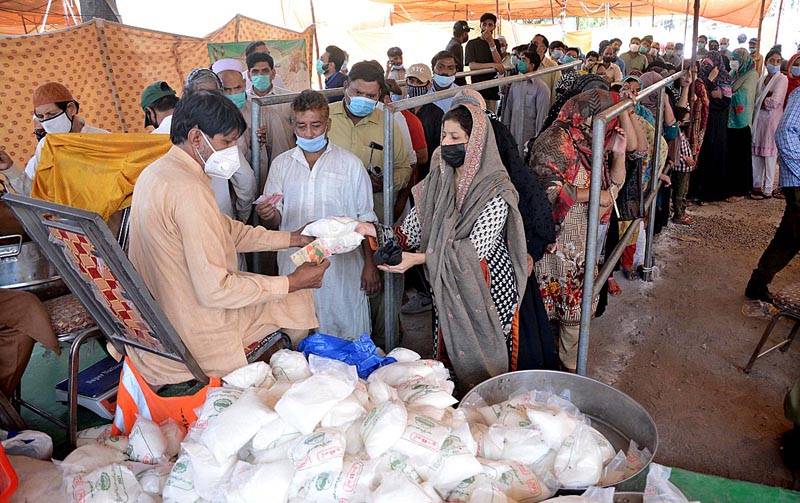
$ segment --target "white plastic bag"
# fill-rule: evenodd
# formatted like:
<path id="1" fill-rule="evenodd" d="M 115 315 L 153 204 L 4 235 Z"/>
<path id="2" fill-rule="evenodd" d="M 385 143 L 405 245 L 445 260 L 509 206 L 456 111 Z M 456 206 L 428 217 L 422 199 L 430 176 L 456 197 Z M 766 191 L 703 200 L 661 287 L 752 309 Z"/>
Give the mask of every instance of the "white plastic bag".
<path id="1" fill-rule="evenodd" d="M 398 362 L 411 362 L 416 361 L 421 359 L 419 354 L 409 349 L 401 347 L 396 347 L 385 356 L 394 358 Z"/>
<path id="2" fill-rule="evenodd" d="M 202 406 L 195 410 L 197 415 L 197 419 L 187 434 L 186 439 L 194 442 L 198 441 L 201 434 L 207 428 L 209 420 L 217 416 L 239 399 L 243 392 L 242 390 L 234 388 L 210 388 L 206 396 L 206 399 Z"/>
<path id="3" fill-rule="evenodd" d="M 459 437 L 451 435 L 446 439 L 441 448 L 439 457 L 433 465 L 429 473 L 429 480 L 435 488 L 450 487 L 458 484 L 462 481 L 469 478 L 482 473 L 482 467 L 476 458 L 463 443 Z"/>
<path id="4" fill-rule="evenodd" d="M 124 454 L 117 449 L 98 444 L 88 444 L 74 449 L 59 465 L 59 468 L 65 476 L 74 475 L 80 473 L 87 473 L 106 466 L 122 463 L 126 458 Z"/>
<path id="5" fill-rule="evenodd" d="M 417 414 L 408 414 L 407 425 L 403 433 L 391 449 L 408 457 L 411 463 L 423 478 L 427 479 L 433 470 L 435 472 L 435 465 L 441 456 L 441 450 L 446 440 L 450 435 L 450 428 L 428 417 Z"/>
<path id="6" fill-rule="evenodd" d="M 391 472 L 384 475 L 379 486 L 369 497 L 368 502 L 373 503 L 402 503 L 413 502 L 424 503 L 428 502 L 433 503 L 437 500 L 431 498 L 422 487 L 401 473 L 395 472 Z"/>
<path id="7" fill-rule="evenodd" d="M 400 400 L 396 390 L 381 380 L 374 380 L 369 382 L 367 387 L 370 398 L 373 405 L 378 405 L 391 400 Z"/>
<path id="8" fill-rule="evenodd" d="M 600 481 L 600 486 L 609 486 L 617 484 L 626 478 L 627 466 L 627 457 L 624 451 L 620 450 L 611 461 L 604 466 L 603 470 L 603 474 Z"/>
<path id="9" fill-rule="evenodd" d="M 615 489 L 612 487 L 607 488 L 589 487 L 582 495 L 576 495 L 562 496 L 546 500 L 546 503 L 614 503 L 614 497 Z"/>
<path id="10" fill-rule="evenodd" d="M 375 458 L 388 451 L 399 440 L 405 429 L 408 417 L 405 407 L 401 402 L 389 401 L 381 404 L 372 409 L 365 418 L 361 427 L 361 434 L 365 450 L 370 458 Z"/>
<path id="11" fill-rule="evenodd" d="M 560 483 L 566 488 L 577 488 L 593 486 L 599 482 L 603 472 L 603 455 L 589 427 L 581 423 L 575 430 L 564 442 L 556 455 L 554 469 L 554 473 Z"/>
<path id="12" fill-rule="evenodd" d="M 410 406 L 428 406 L 440 409 L 443 409 L 458 403 L 458 400 L 452 396 L 454 385 L 452 381 L 444 381 L 440 383 L 416 382 L 407 382 L 397 387 L 397 392 L 400 399 Z"/>
<path id="13" fill-rule="evenodd" d="M 320 421 L 334 406 L 352 393 L 354 389 L 354 382 L 349 382 L 347 377 L 341 378 L 326 374 L 318 374 L 294 383 L 284 394 L 275 406 L 275 410 L 281 417 L 285 421 L 297 430 L 305 434 L 311 433 Z"/>
<path id="14" fill-rule="evenodd" d="M 615 454 L 614 448 L 608 440 L 598 431 L 590 426 L 586 426 L 599 448 L 601 453 L 604 465 L 610 462 L 614 458 Z"/>
<path id="15" fill-rule="evenodd" d="M 24 430 L 19 432 L 15 436 L 6 439 L 2 441 L 2 445 L 8 455 L 12 455 L 25 456 L 37 459 L 48 460 L 52 457 L 53 449 L 52 439 L 45 433 L 32 430 Z"/>
<path id="16" fill-rule="evenodd" d="M 358 419 L 366 416 L 366 410 L 357 397 L 355 390 L 352 394 L 337 404 L 326 413 L 319 424 L 324 428 L 341 428 L 346 429 L 349 424 Z"/>
<path id="17" fill-rule="evenodd" d="M 306 359 L 303 353 L 293 351 L 286 349 L 281 349 L 272 355 L 270 359 L 270 365 L 272 372 L 274 378 L 279 381 L 283 380 L 286 381 L 295 382 L 310 377 L 311 373 Z"/>
<path id="18" fill-rule="evenodd" d="M 251 440 L 262 427 L 274 421 L 278 418 L 277 414 L 266 406 L 260 395 L 261 391 L 257 388 L 252 388 L 245 391 L 239 399 L 215 417 L 209 420 L 207 428 L 200 434 L 200 441 L 206 446 L 220 464 L 235 455 L 247 442 Z"/>
<path id="19" fill-rule="evenodd" d="M 651 463 L 649 467 L 643 501 L 645 503 L 688 503 L 688 500 L 678 488 L 668 480 L 671 474 L 671 469 L 655 463 Z"/>
<path id="20" fill-rule="evenodd" d="M 278 419 L 263 426 L 256 434 L 253 438 L 251 444 L 252 455 L 255 463 L 264 463 L 275 462 L 288 457 L 288 451 L 296 440 L 303 435 L 279 417 Z"/>
<path id="21" fill-rule="evenodd" d="M 566 439 L 573 433 L 580 423 L 579 420 L 562 410 L 555 412 L 551 410 L 531 409 L 527 409 L 527 417 L 533 426 L 541 432 L 544 440 L 551 449 L 559 449 Z"/>
<path id="22" fill-rule="evenodd" d="M 434 360 L 420 360 L 411 362 L 399 362 L 386 365 L 377 369 L 371 373 L 367 380 L 370 383 L 378 380 L 395 387 L 413 380 L 426 380 L 430 381 L 441 380 L 443 381 L 449 379 L 449 372 L 442 362 Z"/>
<path id="23" fill-rule="evenodd" d="M 498 425 L 514 427 L 529 427 L 531 423 L 526 414 L 526 409 L 521 406 L 512 404 L 507 401 L 502 403 L 478 408 L 478 411 L 483 418 L 483 422 L 488 425 Z"/>
<path id="24" fill-rule="evenodd" d="M 289 450 L 289 457 L 296 471 L 293 483 L 301 486 L 309 479 L 323 472 L 339 472 L 342 468 L 345 451 L 345 440 L 343 435 L 339 430 L 321 428 L 311 434 L 305 435 L 296 441 Z"/>
<path id="25" fill-rule="evenodd" d="M 136 477 L 143 491 L 151 495 L 161 497 L 173 466 L 170 462 L 163 464 L 152 466 L 148 469 L 136 474 Z"/>
<path id="26" fill-rule="evenodd" d="M 199 496 L 194 488 L 194 475 L 191 462 L 189 455 L 184 453 L 177 460 L 173 466 L 164 485 L 162 494 L 164 503 L 194 503 L 199 500 Z"/>
<path id="27" fill-rule="evenodd" d="M 482 473 L 464 480 L 447 492 L 445 496 L 447 503 L 510 503 L 500 486 L 488 476 Z"/>
<path id="28" fill-rule="evenodd" d="M 375 474 L 376 462 L 361 456 L 345 458 L 341 472 L 324 472 L 307 481 L 298 491 L 297 498 L 304 502 L 361 502 L 366 501 L 371 490 Z"/>
<path id="29" fill-rule="evenodd" d="M 166 455 L 168 443 L 160 427 L 156 424 L 148 419 L 138 415 L 128 438 L 128 446 L 125 453 L 130 460 L 153 465 L 167 461 L 170 458 Z"/>
<path id="30" fill-rule="evenodd" d="M 81 473 L 65 479 L 65 484 L 68 500 L 75 503 L 124 503 L 133 502 L 142 503 L 155 501 L 144 492 L 135 476 L 128 468 L 121 464 L 113 464 L 98 468 L 88 473 Z"/>
<path id="31" fill-rule="evenodd" d="M 272 376 L 272 371 L 269 365 L 261 360 L 244 366 L 230 373 L 223 377 L 223 381 L 226 385 L 242 389 L 246 389 L 252 387 L 262 387 L 269 388 L 274 382 Z"/>
<path id="32" fill-rule="evenodd" d="M 533 503 L 545 500 L 553 495 L 558 488 L 558 481 L 548 473 L 537 473 L 532 469 L 522 464 L 511 461 L 499 461 L 479 460 L 483 467 L 484 474 L 488 475 L 507 497 L 521 503 Z"/>
<path id="33" fill-rule="evenodd" d="M 229 458 L 221 461 L 218 461 L 208 448 L 202 444 L 191 442 L 184 442 L 182 445 L 183 452 L 187 455 L 191 462 L 193 488 L 199 497 L 209 500 L 213 500 L 221 491 L 221 485 L 229 476 L 237 460 L 234 455 Z"/>
<path id="34" fill-rule="evenodd" d="M 627 467 L 625 475 L 625 479 L 632 476 L 643 468 L 652 459 L 652 455 L 647 446 L 640 450 L 637 444 L 634 440 L 631 440 L 627 454 Z"/>
<path id="35" fill-rule="evenodd" d="M 122 452 L 126 451 L 128 444 L 128 437 L 120 435 L 111 435 L 112 427 L 111 423 L 99 426 L 85 429 L 78 432 L 76 442 L 76 447 L 80 447 L 91 443 L 95 443 L 114 448 Z"/>
<path id="36" fill-rule="evenodd" d="M 252 502 L 267 503 L 282 503 L 286 501 L 294 474 L 294 468 L 291 462 L 287 460 L 255 465 L 240 461 L 235 466 L 230 476 L 225 493 L 225 501 L 229 503 L 248 503 Z"/>
<path id="37" fill-rule="evenodd" d="M 320 219 L 308 224 L 304 229 L 302 235 L 318 238 L 327 238 L 334 237 L 353 232 L 354 233 L 359 222 L 349 217 L 332 217 Z"/>
<path id="38" fill-rule="evenodd" d="M 178 423 L 172 418 L 169 418 L 159 425 L 166 442 L 166 446 L 165 455 L 167 459 L 171 459 L 177 456 L 180 451 L 180 445 L 186 436 L 186 431 L 182 425 Z"/>

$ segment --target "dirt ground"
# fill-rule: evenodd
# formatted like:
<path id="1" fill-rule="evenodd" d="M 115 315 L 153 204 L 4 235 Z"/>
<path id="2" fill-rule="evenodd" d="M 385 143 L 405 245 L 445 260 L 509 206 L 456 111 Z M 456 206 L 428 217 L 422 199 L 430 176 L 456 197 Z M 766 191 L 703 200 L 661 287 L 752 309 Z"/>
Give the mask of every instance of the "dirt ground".
<path id="1" fill-rule="evenodd" d="M 783 201 L 775 199 L 691 206 L 689 210 L 696 223 L 690 227 L 670 226 L 657 237 L 655 251 L 658 270 L 654 282 L 628 281 L 616 274 L 624 293 L 610 300 L 606 313 L 592 324 L 589 359 L 589 376 L 620 389 L 641 403 L 656 421 L 660 438 L 656 460 L 663 464 L 714 475 L 789 488 L 793 479 L 779 457 L 778 438 L 790 425 L 783 417 L 782 403 L 785 392 L 800 375 L 796 365 L 799 345 L 793 346 L 787 353 L 775 352 L 757 361 L 750 376 L 742 371 L 768 320 L 743 316 L 744 288 L 751 272 L 774 233 L 783 210 Z M 431 352 L 430 324 L 426 315 L 403 317 L 406 334 L 402 343 L 426 356 Z M 772 287 L 773 291 L 800 279 L 800 266 L 796 260 L 777 277 Z M 774 341 L 787 333 L 791 325 L 784 323 L 775 330 Z"/>

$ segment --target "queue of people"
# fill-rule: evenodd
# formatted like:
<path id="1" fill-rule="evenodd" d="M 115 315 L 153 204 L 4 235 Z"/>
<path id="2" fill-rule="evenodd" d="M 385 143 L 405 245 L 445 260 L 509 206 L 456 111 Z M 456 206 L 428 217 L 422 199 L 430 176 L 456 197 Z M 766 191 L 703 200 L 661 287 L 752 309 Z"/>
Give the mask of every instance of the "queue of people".
<path id="1" fill-rule="evenodd" d="M 432 313 L 434 355 L 448 365 L 462 391 L 498 373 L 525 368 L 576 369 L 592 159 L 592 119 L 602 111 L 684 68 L 687 74 L 666 86 L 662 129 L 657 131 L 658 94 L 651 94 L 610 123 L 604 145 L 599 252 L 606 256 L 647 209 L 640 206 L 640 192 L 657 176 L 665 185 L 658 198 L 657 231 L 669 221 L 690 226 L 687 204 L 747 195 L 758 200 L 776 195 L 777 164 L 788 213 L 797 213 L 793 184 L 797 155 L 797 115 L 783 116 L 784 105 L 797 106 L 800 59 L 795 55 L 784 69 L 779 49 L 766 53 L 763 76 L 751 51 L 700 37 L 696 66 L 685 60 L 682 45 L 634 37 L 625 50 L 620 39 L 605 41 L 588 53 L 538 34 L 528 44 L 512 48 L 495 34 L 497 17 L 489 12 L 480 18 L 480 34 L 472 39 L 466 20 L 455 23 L 452 40 L 427 63 L 405 64 L 401 47 L 388 48 L 386 63 L 363 61 L 349 67 L 345 50 L 328 45 L 315 66 L 328 88 L 344 88 L 339 100 L 306 89 L 288 105 L 260 107 L 258 145 L 250 145 L 251 99 L 289 92 L 280 88 L 267 44 L 251 44 L 245 67 L 238 60 L 224 59 L 190 73 L 180 97 L 168 83 L 159 80 L 142 91 L 141 104 L 146 126 L 171 137 L 171 151 L 143 171 L 134 189 L 130 228 L 130 260 L 204 371 L 216 377 L 245 364 L 248 348 L 279 328 L 289 334 L 294 345 L 312 330 L 352 340 L 367 332 L 380 344 L 384 342 L 384 295 L 408 313 Z M 395 101 L 463 87 L 468 81 L 455 75 L 462 70 L 493 70 L 470 79 L 472 83 L 552 68 L 552 72 L 477 92 L 469 88 L 394 116 L 393 171 L 395 208 L 383 209 L 384 107 Z M 356 251 L 297 266 L 289 259 L 291 250 L 312 240 L 300 232 L 307 222 L 337 216 L 353 218 L 368 238 Z M 97 132 L 80 117 L 78 102 L 62 84 L 48 82 L 34 92 L 33 109 L 46 133 Z M 152 385 L 182 385 L 192 377 L 181 364 L 132 350 L 130 363 Z M 618 266 L 627 278 L 636 278 L 644 249 L 645 224 L 637 224 Z M 782 262 L 768 249 L 747 293 L 761 296 Z M 277 251 L 277 268 L 265 275 L 249 273 L 239 253 Z M 398 265 L 375 264 L 375 248 L 394 245 L 404 251 Z M 775 236 L 784 257 L 799 242 L 791 221 Z M 612 276 L 593 304 L 593 314 L 601 315 L 608 298 L 622 289 Z M 252 147 L 262 149 L 259 180 L 249 162 Z M 19 190 L 24 193 L 35 176 L 35 152 Z M 396 292 L 382 292 L 384 274 L 397 274 Z M 0 149 L 0 171 L 12 167 Z"/>

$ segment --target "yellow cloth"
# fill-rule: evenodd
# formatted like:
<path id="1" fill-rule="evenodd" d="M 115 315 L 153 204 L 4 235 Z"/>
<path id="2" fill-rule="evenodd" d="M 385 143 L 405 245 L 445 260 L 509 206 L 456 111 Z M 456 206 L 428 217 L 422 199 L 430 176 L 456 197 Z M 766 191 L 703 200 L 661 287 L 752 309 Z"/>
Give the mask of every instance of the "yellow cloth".
<path id="1" fill-rule="evenodd" d="M 117 211 L 130 206 L 135 182 L 143 169 L 165 154 L 172 147 L 168 135 L 134 134 L 92 134 L 71 133 L 46 135 L 31 192 L 33 197 L 98 213 L 105 219 Z"/>

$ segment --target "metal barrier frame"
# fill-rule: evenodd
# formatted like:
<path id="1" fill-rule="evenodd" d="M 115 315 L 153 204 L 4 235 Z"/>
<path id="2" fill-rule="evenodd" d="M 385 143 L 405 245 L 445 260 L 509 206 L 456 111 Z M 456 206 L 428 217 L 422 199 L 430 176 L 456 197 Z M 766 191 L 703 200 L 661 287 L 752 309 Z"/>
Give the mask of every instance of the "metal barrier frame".
<path id="1" fill-rule="evenodd" d="M 661 142 L 664 120 L 664 105 L 665 87 L 682 77 L 686 70 L 676 73 L 640 91 L 636 98 L 622 101 L 610 107 L 594 117 L 593 121 L 592 152 L 592 165 L 585 258 L 585 274 L 583 286 L 579 337 L 577 373 L 586 376 L 589 339 L 589 326 L 593 315 L 592 306 L 595 291 L 599 291 L 612 272 L 634 231 L 644 219 L 644 216 L 633 220 L 612 253 L 607 257 L 601 270 L 595 275 L 598 259 L 597 241 L 599 225 L 600 200 L 604 159 L 604 140 L 608 122 L 634 106 L 653 93 L 658 93 L 658 104 L 655 128 L 654 153 L 652 162 L 651 191 L 645 199 L 646 216 L 648 220 L 643 280 L 652 282 L 652 272 L 654 263 L 653 250 L 653 233 L 657 195 L 662 183 L 658 178 L 661 173 L 658 161 L 661 155 Z"/>
<path id="2" fill-rule="evenodd" d="M 578 67 L 584 62 L 580 60 L 571 63 L 545 68 L 529 73 L 498 78 L 432 93 L 417 97 L 404 99 L 384 106 L 383 180 L 384 222 L 393 222 L 394 196 L 393 172 L 394 114 L 440 100 L 454 96 L 464 89 L 482 90 L 522 81 L 548 74 Z M 251 163 L 256 179 L 260 181 L 260 148 L 256 148 L 258 141 L 257 131 L 260 126 L 260 107 L 288 103 L 301 93 L 285 94 L 251 98 Z M 384 295 L 385 328 L 387 352 L 398 345 L 398 335 L 394 331 L 398 308 L 389 295 Z M 457 78 L 497 73 L 493 68 L 455 73 Z M 395 279 L 393 274 L 384 274 L 384 292 L 393 292 Z M 334 88 L 319 91 L 327 97 L 338 97 L 344 95 L 344 88 Z M 254 272 L 260 273 L 260 264 L 257 259 L 254 263 Z M 254 211 L 252 223 L 257 224 L 257 216 Z"/>

